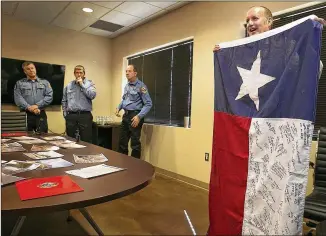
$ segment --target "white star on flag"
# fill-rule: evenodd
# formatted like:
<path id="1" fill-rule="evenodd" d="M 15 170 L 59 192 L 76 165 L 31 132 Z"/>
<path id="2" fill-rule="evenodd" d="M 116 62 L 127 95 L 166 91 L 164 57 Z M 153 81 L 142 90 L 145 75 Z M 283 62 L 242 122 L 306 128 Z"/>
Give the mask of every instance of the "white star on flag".
<path id="1" fill-rule="evenodd" d="M 276 79 L 275 77 L 270 76 L 263 74 L 260 73 L 261 61 L 260 52 L 259 50 L 257 57 L 252 66 L 251 70 L 244 69 L 240 67 L 237 66 L 237 68 L 243 81 L 238 94 L 235 100 L 237 100 L 248 94 L 251 99 L 255 104 L 256 105 L 256 109 L 259 110 L 259 103 L 258 88 L 259 88 L 272 81 Z"/>

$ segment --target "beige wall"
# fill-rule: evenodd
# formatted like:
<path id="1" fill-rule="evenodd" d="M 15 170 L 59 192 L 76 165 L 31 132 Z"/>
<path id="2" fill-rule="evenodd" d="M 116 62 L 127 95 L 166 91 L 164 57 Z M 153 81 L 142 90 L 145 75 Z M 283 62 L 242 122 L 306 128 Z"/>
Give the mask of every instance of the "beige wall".
<path id="1" fill-rule="evenodd" d="M 254 5 L 263 5 L 269 8 L 274 12 L 302 4 L 297 2 L 266 2 L 262 3 L 244 2 L 194 2 L 158 19 L 153 21 L 113 39 L 112 44 L 112 87 L 111 110 L 119 103 L 121 96 L 122 72 L 122 62 L 123 57 L 157 46 L 192 36 L 194 36 L 192 104 L 192 129 L 176 128 L 161 126 L 145 125 L 143 129 L 143 152 L 145 159 L 158 167 L 204 182 L 209 182 L 210 168 L 210 162 L 204 162 L 204 153 L 209 152 L 211 157 L 213 122 L 213 55 L 212 50 L 214 45 L 218 42 L 228 41 L 243 37 L 242 24 L 246 9 Z"/>
<path id="2" fill-rule="evenodd" d="M 111 49 L 111 41 L 106 38 L 73 31 L 57 27 L 38 25 L 23 22 L 2 14 L 1 44 L 2 48 L 2 57 L 6 57 L 27 60 L 49 63 L 66 65 L 65 84 L 74 79 L 73 70 L 75 65 L 80 64 L 84 65 L 87 77 L 95 82 L 97 92 L 97 96 L 94 101 L 93 110 L 94 108 L 93 116 L 98 115 L 109 115 L 111 110 L 108 102 L 111 97 L 110 69 Z M 62 133 L 65 129 L 64 120 L 62 114 L 61 105 L 47 109 L 49 127 L 52 131 Z M 18 109 L 14 106 L 2 106 L 2 110 L 11 109 Z"/>

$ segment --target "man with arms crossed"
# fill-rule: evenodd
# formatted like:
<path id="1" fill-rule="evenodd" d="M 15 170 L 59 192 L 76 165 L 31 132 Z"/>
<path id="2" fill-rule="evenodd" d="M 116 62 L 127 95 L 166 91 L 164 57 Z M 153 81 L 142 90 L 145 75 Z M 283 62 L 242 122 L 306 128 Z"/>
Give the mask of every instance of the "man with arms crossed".
<path id="1" fill-rule="evenodd" d="M 67 135 L 73 138 L 77 138 L 77 129 L 81 140 L 87 142 L 92 143 L 92 125 L 93 117 L 91 112 L 92 110 L 92 101 L 96 96 L 96 91 L 94 83 L 90 80 L 85 77 L 85 68 L 81 65 L 77 65 L 74 69 L 74 75 L 76 79 L 72 81 L 64 88 L 62 102 L 63 115 L 66 121 L 66 129 Z"/>
<path id="2" fill-rule="evenodd" d="M 35 65 L 31 62 L 25 62 L 21 65 L 27 77 L 17 81 L 14 90 L 14 99 L 16 104 L 22 111 L 26 111 L 27 117 L 27 125 L 28 131 L 32 131 L 48 133 L 48 129 L 47 116 L 44 108 L 52 102 L 53 98 L 53 92 L 52 88 L 50 84 L 47 80 L 42 79 L 37 76 Z"/>
<path id="3" fill-rule="evenodd" d="M 119 151 L 121 153 L 128 155 L 128 142 L 131 137 L 132 156 L 140 159 L 141 155 L 141 146 L 140 139 L 142 126 L 144 122 L 144 117 L 150 110 L 152 106 L 152 102 L 146 86 L 142 81 L 138 80 L 137 75 L 137 69 L 134 65 L 130 64 L 126 70 L 126 76 L 128 80 L 128 84 L 125 86 L 122 101 L 116 109 L 116 115 L 120 117 L 119 113 L 121 109 L 124 109 L 124 113 L 120 130 Z"/>

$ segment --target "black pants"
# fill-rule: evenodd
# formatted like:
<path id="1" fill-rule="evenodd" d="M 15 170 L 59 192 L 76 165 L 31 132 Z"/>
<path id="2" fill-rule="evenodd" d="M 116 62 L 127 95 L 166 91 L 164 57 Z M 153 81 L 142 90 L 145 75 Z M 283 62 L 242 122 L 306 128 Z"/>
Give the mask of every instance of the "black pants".
<path id="1" fill-rule="evenodd" d="M 119 152 L 128 155 L 128 147 L 129 139 L 131 139 L 131 145 L 132 151 L 131 156 L 135 157 L 136 158 L 140 158 L 141 156 L 141 143 L 140 141 L 141 131 L 144 121 L 145 120 L 141 119 L 137 127 L 135 127 L 135 128 L 131 126 L 132 122 L 131 119 L 140 112 L 138 111 L 128 111 L 123 115 L 122 122 L 120 129 L 119 150 Z"/>
<path id="2" fill-rule="evenodd" d="M 92 125 L 93 117 L 91 113 L 92 112 L 84 112 L 80 113 L 68 113 L 65 118 L 66 122 L 66 132 L 69 137 L 76 138 L 77 130 L 78 127 L 79 129 L 80 140 L 87 142 L 92 143 Z"/>
<path id="3" fill-rule="evenodd" d="M 47 117 L 46 112 L 43 110 L 42 109 L 39 115 L 37 115 L 28 111 L 26 112 L 27 116 L 27 127 L 28 131 L 32 131 L 46 133 L 48 132 L 48 128 Z"/>

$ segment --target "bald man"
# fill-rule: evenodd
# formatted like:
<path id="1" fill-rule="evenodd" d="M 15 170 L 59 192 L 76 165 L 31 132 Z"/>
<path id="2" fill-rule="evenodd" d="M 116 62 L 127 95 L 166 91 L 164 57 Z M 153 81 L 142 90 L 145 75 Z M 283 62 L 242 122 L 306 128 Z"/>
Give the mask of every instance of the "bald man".
<path id="1" fill-rule="evenodd" d="M 251 8 L 247 11 L 246 18 L 246 28 L 247 34 L 249 37 L 253 35 L 262 33 L 268 31 L 272 29 L 273 19 L 272 13 L 271 12 L 268 8 L 261 6 L 255 6 Z M 326 22 L 324 19 L 316 17 L 314 20 L 317 21 L 325 26 L 326 26 Z M 216 45 L 213 50 L 213 51 L 217 51 L 220 49 L 219 45 Z"/>

